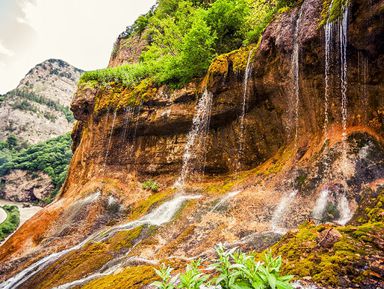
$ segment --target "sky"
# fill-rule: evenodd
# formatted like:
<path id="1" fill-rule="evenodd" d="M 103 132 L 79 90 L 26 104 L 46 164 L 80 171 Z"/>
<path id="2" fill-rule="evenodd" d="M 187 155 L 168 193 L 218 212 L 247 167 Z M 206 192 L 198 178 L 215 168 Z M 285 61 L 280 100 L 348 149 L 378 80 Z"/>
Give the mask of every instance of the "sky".
<path id="1" fill-rule="evenodd" d="M 15 88 L 28 71 L 37 64 L 51 58 L 61 59 L 80 69 L 87 70 L 92 70 L 106 67 L 115 41 L 118 35 L 125 30 L 126 26 L 131 25 L 139 15 L 144 14 L 155 4 L 156 0 L 0 0 L 0 95 Z"/>

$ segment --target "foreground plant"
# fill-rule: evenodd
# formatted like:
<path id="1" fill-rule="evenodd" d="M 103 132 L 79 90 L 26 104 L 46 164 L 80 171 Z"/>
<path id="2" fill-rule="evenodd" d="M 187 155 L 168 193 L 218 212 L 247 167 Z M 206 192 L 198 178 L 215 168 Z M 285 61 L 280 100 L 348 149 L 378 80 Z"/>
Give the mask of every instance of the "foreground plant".
<path id="1" fill-rule="evenodd" d="M 282 263 L 281 256 L 274 258 L 270 251 L 264 255 L 263 262 L 256 261 L 255 256 L 241 252 L 235 248 L 226 251 L 222 245 L 216 248 L 218 257 L 217 261 L 211 264 L 203 270 L 199 269 L 201 262 L 195 261 L 188 265 L 184 273 L 171 277 L 172 268 L 163 266 L 160 270 L 156 270 L 157 275 L 163 280 L 152 284 L 156 287 L 162 289 L 171 289 L 175 288 L 192 289 L 214 288 L 217 289 L 294 289 L 290 282 L 293 276 L 280 276 L 280 270 Z M 211 275 L 204 274 L 203 271 L 211 271 Z"/>

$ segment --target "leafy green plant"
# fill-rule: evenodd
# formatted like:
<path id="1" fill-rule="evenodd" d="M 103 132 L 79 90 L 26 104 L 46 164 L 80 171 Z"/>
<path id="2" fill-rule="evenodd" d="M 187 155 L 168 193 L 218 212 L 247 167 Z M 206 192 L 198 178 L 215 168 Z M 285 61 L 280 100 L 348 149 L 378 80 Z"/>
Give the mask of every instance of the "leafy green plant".
<path id="1" fill-rule="evenodd" d="M 155 269 L 156 274 L 160 277 L 162 281 L 156 281 L 151 284 L 154 286 L 160 289 L 174 289 L 175 287 L 175 285 L 174 285 L 176 281 L 178 276 L 171 277 L 171 273 L 173 270 L 173 269 L 169 267 L 167 267 L 163 265 L 159 270 Z"/>
<path id="2" fill-rule="evenodd" d="M 204 274 L 200 271 L 198 267 L 199 267 L 201 263 L 200 260 L 195 260 L 197 261 L 193 261 L 189 264 L 188 264 L 185 272 L 186 273 L 180 274 L 179 278 L 180 282 L 177 287 L 177 288 L 190 289 L 199 289 L 203 285 L 207 285 L 207 280 L 209 279 L 209 275 Z"/>
<path id="3" fill-rule="evenodd" d="M 149 190 L 153 192 L 158 192 L 159 190 L 159 186 L 157 182 L 153 180 L 149 180 L 145 181 L 142 185 L 142 188 L 145 190 Z"/>
<path id="4" fill-rule="evenodd" d="M 213 272 L 211 275 L 204 274 L 198 269 L 201 264 L 200 261 L 195 261 L 188 265 L 185 272 L 177 276 L 171 277 L 172 268 L 168 268 L 163 266 L 161 270 L 156 270 L 157 275 L 162 279 L 152 284 L 159 288 L 164 288 L 171 289 L 176 288 L 197 289 L 210 286 L 215 283 L 215 288 L 228 289 L 294 289 L 290 282 L 293 276 L 280 276 L 280 270 L 282 263 L 282 258 L 278 257 L 274 258 L 269 250 L 264 256 L 262 262 L 256 261 L 255 256 L 241 252 L 235 248 L 227 250 L 221 245 L 216 248 L 218 259 L 204 270 Z"/>

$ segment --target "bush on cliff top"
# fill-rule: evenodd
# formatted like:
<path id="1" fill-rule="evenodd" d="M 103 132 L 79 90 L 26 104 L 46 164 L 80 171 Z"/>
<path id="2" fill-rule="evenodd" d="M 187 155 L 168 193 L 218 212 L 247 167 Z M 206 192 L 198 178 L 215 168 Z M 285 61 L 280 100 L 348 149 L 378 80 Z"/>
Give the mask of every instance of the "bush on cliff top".
<path id="1" fill-rule="evenodd" d="M 280 8 L 293 6 L 296 0 L 223 0 L 209 1 L 185 0 L 181 1 L 169 0 L 159 0 L 156 9 L 141 17 L 136 26 L 129 27 L 127 35 L 134 33 L 144 33 L 150 43 L 142 54 L 139 64 L 127 65 L 88 72 L 82 75 L 80 83 L 95 81 L 104 86 L 111 82 L 119 83 L 128 87 L 132 87 L 144 78 L 151 78 L 155 84 L 161 84 L 182 85 L 197 77 L 201 77 L 205 73 L 211 62 L 217 55 L 231 51 L 238 48 L 243 44 L 257 42 L 265 28 Z"/>

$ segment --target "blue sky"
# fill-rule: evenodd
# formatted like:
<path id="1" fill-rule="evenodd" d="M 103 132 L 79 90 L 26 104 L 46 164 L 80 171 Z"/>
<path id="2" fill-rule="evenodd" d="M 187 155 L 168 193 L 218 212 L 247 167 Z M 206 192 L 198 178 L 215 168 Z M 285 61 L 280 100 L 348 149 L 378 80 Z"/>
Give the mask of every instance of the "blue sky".
<path id="1" fill-rule="evenodd" d="M 138 16 L 145 13 L 155 4 L 156 0 L 0 0 L 0 95 L 16 87 L 18 83 L 33 66 L 49 58 L 58 58 L 64 60 L 77 67 L 86 70 L 106 67 L 114 43 L 119 33 L 123 31 L 127 25 L 131 25 Z"/>

